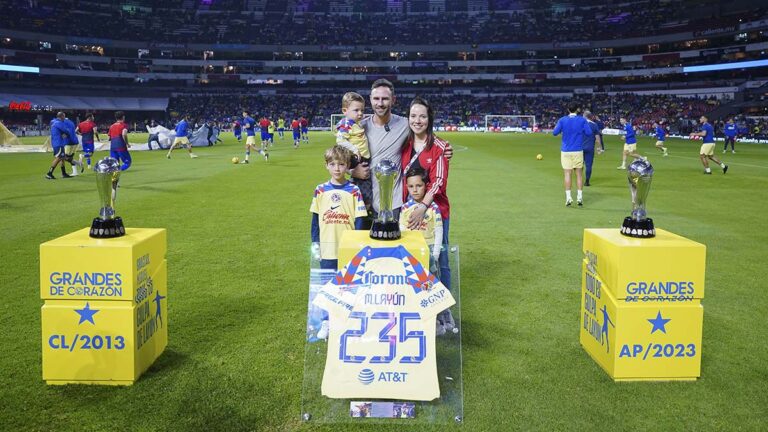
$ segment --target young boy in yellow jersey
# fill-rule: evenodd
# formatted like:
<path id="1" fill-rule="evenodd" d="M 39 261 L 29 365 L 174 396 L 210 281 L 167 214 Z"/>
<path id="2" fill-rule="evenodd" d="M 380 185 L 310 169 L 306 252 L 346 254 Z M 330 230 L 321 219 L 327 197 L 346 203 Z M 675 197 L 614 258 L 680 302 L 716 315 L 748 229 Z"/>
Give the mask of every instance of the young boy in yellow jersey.
<path id="1" fill-rule="evenodd" d="M 406 174 L 406 182 L 409 194 L 409 199 L 401 208 L 399 223 L 401 231 L 407 231 L 409 218 L 415 207 L 422 202 L 426 193 L 428 180 L 426 171 L 421 168 L 411 168 Z M 441 250 L 443 231 L 441 214 L 437 205 L 433 202 L 428 208 L 418 229 L 424 235 L 425 239 L 431 250 L 430 271 L 435 273 L 437 265 L 433 265 L 437 262 Z"/>
<path id="2" fill-rule="evenodd" d="M 432 202 L 427 208 L 418 230 L 424 235 L 425 239 L 431 250 L 430 259 L 430 272 L 440 277 L 438 261 L 443 244 L 443 226 L 441 213 L 436 203 Z M 409 199 L 401 208 L 399 223 L 401 231 L 407 231 L 409 218 L 414 209 L 422 203 L 427 191 L 428 175 L 424 169 L 417 167 L 408 170 L 405 175 L 409 195 Z M 436 335 L 440 336 L 456 328 L 455 322 L 449 309 L 446 309 L 439 314 L 436 321 Z"/>
<path id="3" fill-rule="evenodd" d="M 325 151 L 326 166 L 331 176 L 330 180 L 317 186 L 314 192 L 314 196 L 310 208 L 312 214 L 311 229 L 311 237 L 314 250 L 319 252 L 320 260 L 321 269 L 338 270 L 338 246 L 343 232 L 347 230 L 362 229 L 363 223 L 363 218 L 368 215 L 359 188 L 348 180 L 346 176 L 351 156 L 351 152 L 345 148 L 337 145 Z M 317 339 L 326 339 L 328 335 L 328 318 L 326 313 L 323 317 L 320 329 L 317 334 Z"/>

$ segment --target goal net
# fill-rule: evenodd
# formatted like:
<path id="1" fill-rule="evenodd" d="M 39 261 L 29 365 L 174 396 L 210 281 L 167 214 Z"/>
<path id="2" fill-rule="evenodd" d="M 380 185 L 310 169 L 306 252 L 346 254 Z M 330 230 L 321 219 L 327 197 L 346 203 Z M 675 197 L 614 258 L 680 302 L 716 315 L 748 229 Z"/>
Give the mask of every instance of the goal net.
<path id="1" fill-rule="evenodd" d="M 516 132 L 529 133 L 539 130 L 535 115 L 501 115 L 491 114 L 485 116 L 485 131 L 490 132 Z"/>

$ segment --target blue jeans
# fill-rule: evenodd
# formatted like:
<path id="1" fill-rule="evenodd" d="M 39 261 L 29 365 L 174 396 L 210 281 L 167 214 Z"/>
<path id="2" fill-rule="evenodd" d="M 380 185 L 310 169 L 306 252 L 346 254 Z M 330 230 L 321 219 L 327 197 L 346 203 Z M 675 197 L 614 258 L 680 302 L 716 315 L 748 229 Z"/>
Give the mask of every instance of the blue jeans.
<path id="1" fill-rule="evenodd" d="M 449 236 L 449 219 L 443 219 L 443 247 L 439 255 L 438 261 L 440 270 L 439 280 L 450 290 L 451 284 L 451 272 L 449 264 Z"/>

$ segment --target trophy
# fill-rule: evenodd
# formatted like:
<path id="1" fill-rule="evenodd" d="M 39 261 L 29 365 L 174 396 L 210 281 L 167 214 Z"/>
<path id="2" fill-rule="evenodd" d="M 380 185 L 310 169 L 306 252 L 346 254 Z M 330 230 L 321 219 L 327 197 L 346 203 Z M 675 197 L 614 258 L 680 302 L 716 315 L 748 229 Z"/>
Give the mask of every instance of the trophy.
<path id="1" fill-rule="evenodd" d="M 632 201 L 633 207 L 631 216 L 625 218 L 621 230 L 622 234 L 630 237 L 641 238 L 650 238 L 655 237 L 655 231 L 653 220 L 647 217 L 646 208 L 646 204 L 653 174 L 653 167 L 647 160 L 637 159 L 631 163 L 628 169 L 628 180 Z"/>
<path id="2" fill-rule="evenodd" d="M 94 238 L 113 238 L 125 235 L 125 230 L 122 219 L 116 216 L 114 207 L 120 174 L 120 165 L 117 159 L 108 157 L 99 161 L 95 166 L 97 187 L 99 195 L 99 201 L 101 206 L 98 217 L 93 220 L 89 235 Z"/>
<path id="3" fill-rule="evenodd" d="M 378 183 L 379 191 L 379 210 L 378 215 L 371 228 L 370 237 L 374 239 L 385 240 L 392 240 L 399 239 L 401 235 L 398 222 L 394 217 L 392 209 L 392 201 L 394 189 L 394 182 L 397 177 L 399 171 L 399 167 L 389 160 L 383 160 L 376 165 L 373 170 Z"/>

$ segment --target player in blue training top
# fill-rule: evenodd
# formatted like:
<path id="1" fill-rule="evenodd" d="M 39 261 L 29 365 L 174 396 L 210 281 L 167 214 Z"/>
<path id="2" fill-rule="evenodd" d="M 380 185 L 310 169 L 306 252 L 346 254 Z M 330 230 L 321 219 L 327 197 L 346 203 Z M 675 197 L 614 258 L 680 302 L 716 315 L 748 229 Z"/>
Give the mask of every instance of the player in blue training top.
<path id="1" fill-rule="evenodd" d="M 184 115 L 181 120 L 177 124 L 175 130 L 176 136 L 167 154 L 167 158 L 170 159 L 172 151 L 178 146 L 186 145 L 190 158 L 198 158 L 192 151 L 192 147 L 191 143 L 188 138 L 189 134 L 189 115 Z"/>
<path id="2" fill-rule="evenodd" d="M 700 118 L 701 127 L 701 131 L 691 133 L 690 138 L 697 137 L 695 136 L 702 137 L 702 145 L 700 149 L 700 159 L 705 169 L 704 174 L 711 175 L 711 170 L 709 166 L 708 160 L 711 160 L 719 165 L 722 169 L 724 175 L 728 170 L 728 165 L 727 165 L 714 157 L 714 150 L 715 146 L 714 137 L 714 128 L 708 121 L 707 117 L 702 115 Z"/>
<path id="3" fill-rule="evenodd" d="M 579 107 L 573 103 L 568 106 L 569 114 L 560 118 L 557 123 L 553 131 L 553 135 L 556 136 L 562 133 L 561 150 L 561 163 L 564 174 L 564 182 L 566 198 L 566 206 L 571 206 L 573 201 L 571 191 L 572 181 L 571 177 L 574 169 L 576 173 L 577 185 L 577 205 L 583 206 L 583 198 L 582 187 L 583 183 L 582 174 L 584 163 L 583 144 L 584 136 L 592 133 L 587 121 L 584 117 L 577 115 Z"/>
<path id="4" fill-rule="evenodd" d="M 66 158 L 65 146 L 69 145 L 73 139 L 77 141 L 73 130 L 73 137 L 68 136 L 70 132 L 65 122 L 66 116 L 64 112 L 58 112 L 55 118 L 50 121 L 51 142 L 54 158 L 49 169 L 45 177 L 47 179 L 55 179 L 53 172 L 57 165 L 61 164 L 62 178 L 69 178 L 73 176 L 66 173 L 64 162 Z"/>
<path id="5" fill-rule="evenodd" d="M 654 122 L 656 140 L 655 147 L 663 152 L 663 156 L 668 156 L 668 149 L 664 146 L 666 134 L 666 131 L 660 122 Z"/>
<path id="6" fill-rule="evenodd" d="M 596 153 L 601 154 L 605 152 L 604 138 L 603 140 L 602 130 L 605 129 L 605 124 L 597 114 L 593 114 L 593 119 L 600 133 L 597 137 L 597 143 L 599 144 L 599 148 L 598 148 Z"/>
<path id="7" fill-rule="evenodd" d="M 255 119 L 251 117 L 249 111 L 244 110 L 242 114 L 243 116 L 243 126 L 246 132 L 245 159 L 240 163 L 248 164 L 251 151 L 251 149 L 256 149 L 256 139 L 255 135 L 256 129 L 256 123 Z"/>
<path id="8" fill-rule="evenodd" d="M 583 117 L 585 118 L 590 129 L 590 133 L 584 135 L 583 142 L 583 151 L 585 166 L 586 165 L 584 186 L 591 186 L 590 182 L 595 152 L 595 143 L 597 138 L 602 136 L 599 126 L 593 121 L 593 117 L 590 111 L 584 110 Z"/>
<path id="9" fill-rule="evenodd" d="M 730 118 L 724 126 L 725 142 L 724 146 L 723 153 L 727 153 L 728 145 L 730 142 L 731 146 L 732 153 L 735 153 L 735 139 L 738 134 L 738 130 L 737 126 L 734 122 L 733 118 Z"/>
<path id="10" fill-rule="evenodd" d="M 626 169 L 626 162 L 627 156 L 631 156 L 636 159 L 647 159 L 636 152 L 637 142 L 634 126 L 625 117 L 621 117 L 620 122 L 625 132 L 624 138 L 625 142 L 622 157 L 622 164 L 616 169 Z"/>

